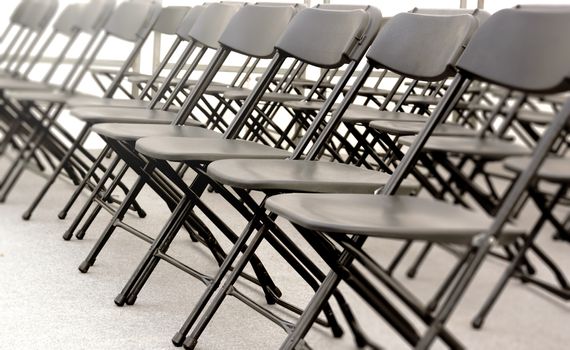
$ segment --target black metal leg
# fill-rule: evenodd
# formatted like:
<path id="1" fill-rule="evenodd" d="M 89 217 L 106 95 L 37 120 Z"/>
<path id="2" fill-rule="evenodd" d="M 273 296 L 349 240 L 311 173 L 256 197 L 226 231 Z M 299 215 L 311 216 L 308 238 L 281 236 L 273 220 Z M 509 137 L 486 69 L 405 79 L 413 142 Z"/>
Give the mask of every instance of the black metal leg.
<path id="1" fill-rule="evenodd" d="M 202 312 L 221 283 L 226 274 L 228 273 L 233 263 L 251 235 L 254 231 L 256 225 L 261 217 L 260 213 L 257 213 L 244 230 L 238 239 L 220 267 L 216 275 L 208 287 L 194 307 L 191 313 L 179 331 L 175 335 L 172 340 L 173 344 L 176 346 L 181 346 L 187 335 Z M 260 209 L 261 212 L 266 210 Z"/>
<path id="2" fill-rule="evenodd" d="M 88 211 L 95 199 L 99 194 L 103 187 L 105 183 L 120 161 L 119 157 L 116 157 L 107 169 L 107 170 L 94 189 L 82 208 L 77 214 L 74 220 L 65 233 L 64 232 L 63 239 L 68 241 L 72 236 L 77 227 Z M 101 154 L 104 155 L 104 153 Z"/>
<path id="3" fill-rule="evenodd" d="M 150 274 L 145 270 L 149 269 L 152 271 L 156 266 L 160 258 L 155 255 L 161 245 L 177 233 L 185 220 L 185 215 L 192 209 L 193 203 L 189 195 L 185 195 L 181 199 L 173 213 L 159 235 L 155 240 L 134 272 L 126 284 L 123 289 L 115 299 L 115 304 L 118 306 L 123 306 L 127 300 L 127 299 L 141 277 Z M 204 188 L 205 190 L 206 183 L 204 183 Z"/>
<path id="4" fill-rule="evenodd" d="M 236 264 L 236 265 L 224 284 L 212 300 L 208 308 L 199 320 L 191 334 L 184 342 L 184 349 L 194 349 L 197 344 L 199 338 L 223 301 L 233 287 L 233 285 L 237 280 L 262 240 L 268 228 L 264 225 L 256 234 L 252 239 L 248 246 L 248 247 Z"/>
<path id="5" fill-rule="evenodd" d="M 83 179 L 79 186 L 77 186 L 74 192 L 58 215 L 58 218 L 62 220 L 66 218 L 67 214 L 81 193 L 87 185 L 99 167 L 106 155 L 110 148 L 109 146 L 105 146 L 105 147 L 101 152 L 97 159 Z"/>
<path id="6" fill-rule="evenodd" d="M 116 227 L 115 223 L 123 218 L 127 211 L 132 201 L 138 194 L 146 182 L 142 177 L 139 177 L 127 195 L 111 220 L 86 258 L 79 267 L 79 269 L 82 273 L 86 273 L 88 271 L 89 267 L 93 265 L 97 256 L 113 233 Z M 146 169 L 146 171 L 152 172 L 153 166 L 149 164 Z"/>
<path id="7" fill-rule="evenodd" d="M 102 197 L 97 197 L 98 192 L 93 196 L 92 200 L 96 205 L 88 218 L 83 224 L 76 234 L 76 238 L 80 240 L 83 239 L 87 231 L 97 216 L 101 209 L 103 209 L 105 205 L 105 201 L 110 201 L 113 192 L 120 182 L 124 175 L 128 171 L 128 166 L 124 165 L 120 170 L 115 178 L 111 183 L 109 187 L 101 196 Z M 90 207 L 90 203 L 86 203 L 86 207 Z M 109 178 L 112 178 L 112 170 L 109 176 Z M 103 187 L 106 180 L 102 183 Z M 136 201 L 132 200 L 133 204 Z"/>
<path id="8" fill-rule="evenodd" d="M 70 147 L 64 157 L 61 159 L 59 164 L 42 188 L 29 207 L 21 217 L 25 220 L 29 220 L 35 209 L 47 193 L 51 186 L 55 181 L 79 145 L 83 143 L 91 129 L 90 125 L 85 125 L 79 134 L 76 140 Z"/>

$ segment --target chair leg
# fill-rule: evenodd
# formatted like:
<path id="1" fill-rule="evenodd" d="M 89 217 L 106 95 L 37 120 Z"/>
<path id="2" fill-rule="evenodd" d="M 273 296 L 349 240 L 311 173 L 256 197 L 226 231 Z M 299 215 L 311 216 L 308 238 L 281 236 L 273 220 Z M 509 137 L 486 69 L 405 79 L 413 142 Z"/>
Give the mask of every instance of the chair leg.
<path id="1" fill-rule="evenodd" d="M 90 132 L 91 126 L 86 124 L 80 132 L 76 140 L 70 147 L 67 152 L 61 160 L 59 164 L 43 187 L 32 202 L 31 204 L 21 217 L 25 220 L 29 220 L 32 214 L 53 184 L 63 169 L 67 164 L 69 160 L 73 155 L 78 146 L 82 144 L 85 140 Z"/>
<path id="2" fill-rule="evenodd" d="M 130 206 L 130 202 L 136 197 L 143 187 L 145 183 L 144 179 L 141 175 L 137 180 L 125 198 L 113 217 L 86 258 L 80 265 L 79 269 L 82 273 L 86 273 L 88 270 L 94 263 L 98 255 L 113 233 L 116 227 L 115 223 L 123 218 Z M 150 164 L 144 169 L 150 173 L 155 167 Z"/>
<path id="3" fill-rule="evenodd" d="M 141 278 L 146 275 L 148 276 L 154 269 L 160 260 L 155 254 L 162 245 L 164 243 L 172 239 L 178 232 L 185 220 L 185 217 L 192 208 L 194 204 L 190 196 L 186 195 L 181 199 L 173 213 L 159 235 L 155 240 L 130 278 L 122 290 L 117 296 L 114 301 L 117 306 L 123 306 L 126 302 L 129 296 Z M 202 187 L 203 187 L 202 191 L 205 190 L 207 184 L 204 182 Z"/>
<path id="4" fill-rule="evenodd" d="M 66 217 L 69 211 L 81 193 L 87 185 L 101 164 L 106 155 L 106 153 L 110 150 L 109 146 L 105 146 L 105 148 L 101 152 L 97 159 L 83 179 L 79 186 L 77 186 L 74 192 L 58 215 L 58 219 L 64 220 Z"/>
<path id="5" fill-rule="evenodd" d="M 567 186 L 562 186 L 547 205 L 544 197 L 533 191 L 532 197 L 542 209 L 543 213 L 534 225 L 528 236 L 524 240 L 523 244 L 511 261 L 509 265 L 497 283 L 479 311 L 472 321 L 472 327 L 479 330 L 483 325 L 488 315 L 504 290 L 508 282 L 514 275 L 524 261 L 527 252 L 532 246 L 534 241 L 549 217 L 548 213 L 552 211 L 560 199 L 564 196 L 567 191 Z"/>
<path id="6" fill-rule="evenodd" d="M 199 338 L 227 295 L 231 292 L 233 285 L 237 280 L 262 240 L 268 228 L 264 225 L 256 234 L 252 239 L 248 247 L 239 260 L 224 284 L 212 300 L 207 310 L 199 320 L 191 334 L 185 340 L 183 345 L 185 349 L 194 349 L 196 346 Z"/>
<path id="7" fill-rule="evenodd" d="M 255 226 L 261 217 L 258 212 L 256 215 L 248 224 L 226 257 L 209 286 L 195 305 L 191 313 L 181 328 L 172 339 L 173 344 L 181 347 L 187 335 L 202 312 L 221 283 L 226 274 L 229 272 L 232 265 L 245 245 L 247 241 L 255 229 Z"/>
<path id="8" fill-rule="evenodd" d="M 42 117 L 41 123 L 46 120 L 48 121 L 48 126 L 38 126 L 34 131 L 20 153 L 17 159 L 13 162 L 12 166 L 4 176 L 0 184 L 0 189 L 4 190 L 0 195 L 0 203 L 3 203 L 17 182 L 28 164 L 33 157 L 35 152 L 40 148 L 44 140 L 49 133 L 49 129 L 53 123 L 54 120 L 61 110 L 61 107 L 55 111 L 55 116 L 51 118 L 46 115 Z"/>
<path id="9" fill-rule="evenodd" d="M 64 234 L 63 237 L 64 240 L 70 240 L 78 226 L 83 219 L 87 213 L 92 204 L 95 202 L 95 198 L 99 195 L 105 184 L 114 170 L 117 166 L 120 161 L 120 157 L 116 157 L 109 166 L 93 190 L 90 196 L 85 203 L 81 209 L 76 215 L 73 221 Z M 104 155 L 104 153 L 101 154 Z"/>

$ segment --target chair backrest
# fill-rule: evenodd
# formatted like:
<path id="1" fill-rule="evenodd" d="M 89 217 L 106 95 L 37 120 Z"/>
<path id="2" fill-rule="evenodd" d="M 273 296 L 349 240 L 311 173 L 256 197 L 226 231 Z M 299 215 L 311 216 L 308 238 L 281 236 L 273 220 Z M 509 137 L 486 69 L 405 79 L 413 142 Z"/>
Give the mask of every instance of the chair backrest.
<path id="1" fill-rule="evenodd" d="M 86 5 L 82 4 L 71 4 L 63 9 L 58 17 L 55 21 L 53 25 L 53 30 L 58 33 L 64 35 L 70 36 L 77 32 L 79 23 L 78 18 L 80 18 L 84 12 Z"/>
<path id="2" fill-rule="evenodd" d="M 208 5 L 203 11 L 190 31 L 189 36 L 194 40 L 204 46 L 210 48 L 215 49 L 219 48 L 218 40 L 229 22 L 242 5 L 238 4 L 218 3 L 214 3 Z"/>
<path id="3" fill-rule="evenodd" d="M 480 25 L 490 17 L 490 13 L 486 11 L 478 9 L 443 9 L 421 8 L 416 8 L 409 12 L 414 13 L 432 15 L 454 15 L 469 14 L 474 16 L 479 22 Z"/>
<path id="4" fill-rule="evenodd" d="M 380 27 L 381 17 L 380 11 L 373 7 L 367 5 L 366 10 L 360 9 L 343 11 L 313 8 L 303 10 L 293 19 L 290 25 L 279 41 L 276 46 L 279 50 L 291 56 L 313 65 L 325 68 L 336 68 L 346 63 L 352 59 L 359 59 L 369 43 L 374 38 Z"/>
<path id="5" fill-rule="evenodd" d="M 22 14 L 21 19 L 21 23 L 26 27 L 34 31 L 43 31 L 51 21 L 57 11 L 58 5 L 57 0 L 30 0 L 28 4 Z"/>
<path id="6" fill-rule="evenodd" d="M 249 56 L 261 58 L 269 58 L 273 56 L 275 51 L 275 44 L 287 27 L 296 12 L 295 6 L 275 6 L 253 5 L 246 5 L 239 10 L 231 19 L 219 39 L 219 43 L 223 46 L 232 50 Z M 263 27 L 263 31 L 258 29 Z"/>
<path id="7" fill-rule="evenodd" d="M 120 4 L 115 10 L 105 26 L 105 30 L 110 34 L 124 40 L 133 42 L 139 40 L 141 37 L 141 33 L 147 32 L 149 27 L 153 25 L 160 11 L 160 4 L 154 1 L 128 1 Z"/>
<path id="8" fill-rule="evenodd" d="M 190 7 L 180 6 L 170 6 L 162 9 L 159 15 L 153 28 L 153 32 L 154 31 L 161 34 L 172 35 L 176 34 L 179 27 L 181 23 L 190 9 Z"/>
<path id="9" fill-rule="evenodd" d="M 187 12 L 185 16 L 180 23 L 176 31 L 176 33 L 182 40 L 189 41 L 193 38 L 190 37 L 190 32 L 192 28 L 196 23 L 198 19 L 202 14 L 206 7 L 201 5 L 193 7 Z"/>
<path id="10" fill-rule="evenodd" d="M 437 15 L 427 15 L 408 13 L 402 13 L 395 16 L 385 25 L 368 52 L 367 57 L 373 66 L 385 68 L 407 77 L 428 81 L 438 81 L 456 74 L 454 65 L 473 33 L 477 27 L 477 21 L 470 15 L 443 16 Z"/>
<path id="11" fill-rule="evenodd" d="M 476 33 L 467 47 L 457 66 L 462 73 L 475 78 L 504 86 L 513 89 L 533 93 L 554 93 L 564 91 L 570 87 L 568 79 L 570 68 L 570 42 L 567 37 L 570 32 L 570 10 L 561 8 L 556 10 L 535 8 L 528 7 L 528 10 L 520 9 L 508 9 L 499 11 L 489 18 L 486 22 Z"/>
<path id="12" fill-rule="evenodd" d="M 10 17 L 10 22 L 16 24 L 21 25 L 22 23 L 22 18 L 24 14 L 27 10 L 32 2 L 33 1 L 27 0 L 22 0 L 16 7 L 12 13 Z"/>
<path id="13" fill-rule="evenodd" d="M 84 5 L 84 10 L 79 20 L 78 27 L 82 32 L 93 34 L 102 29 L 111 16 L 116 6 L 116 0 L 92 0 Z"/>

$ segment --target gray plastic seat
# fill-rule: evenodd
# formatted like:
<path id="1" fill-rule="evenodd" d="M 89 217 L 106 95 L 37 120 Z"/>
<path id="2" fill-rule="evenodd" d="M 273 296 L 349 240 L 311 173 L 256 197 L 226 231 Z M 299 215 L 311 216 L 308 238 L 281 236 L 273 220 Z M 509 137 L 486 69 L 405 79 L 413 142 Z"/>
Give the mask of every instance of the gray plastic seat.
<path id="1" fill-rule="evenodd" d="M 141 124 L 123 123 L 103 123 L 94 126 L 92 130 L 99 135 L 119 141 L 135 141 L 141 138 L 156 136 L 183 137 L 216 137 L 221 138 L 222 134 L 216 132 L 211 130 L 199 127 L 195 127 L 186 125 L 181 126 L 177 125 L 151 124 L 139 123 Z"/>
<path id="2" fill-rule="evenodd" d="M 381 111 L 377 108 L 358 105 L 351 105 L 342 116 L 342 121 L 349 123 L 361 123 L 366 124 L 373 121 L 378 120 L 400 121 L 419 122 L 427 120 L 427 118 L 418 114 L 392 111 Z"/>
<path id="3" fill-rule="evenodd" d="M 424 240 L 460 244 L 469 244 L 475 236 L 488 229 L 493 219 L 479 211 L 472 211 L 459 206 L 429 199 L 404 196 L 385 196 L 349 194 L 284 194 L 269 198 L 266 203 L 266 208 L 291 222 L 308 229 L 332 234 L 337 233 L 344 234 L 348 233 L 399 239 Z M 501 238 L 509 242 L 526 231 L 512 226 L 508 226 Z"/>
<path id="4" fill-rule="evenodd" d="M 173 161 L 192 161 L 211 162 L 216 160 L 238 158 L 265 159 L 284 159 L 290 157 L 291 153 L 285 150 L 268 147 L 264 145 L 252 142 L 241 140 L 219 139 L 199 139 L 183 137 L 174 137 L 158 136 L 139 139 L 136 143 L 136 151 L 152 158 Z"/>
<path id="5" fill-rule="evenodd" d="M 561 157 L 551 156 L 546 158 L 536 175 L 538 178 L 557 183 L 570 183 L 570 158 L 566 157 Z M 506 159 L 504 163 L 504 167 L 509 170 L 517 173 L 521 173 L 529 166 L 532 157 L 526 157 L 511 157 Z"/>
<path id="6" fill-rule="evenodd" d="M 468 155 L 488 159 L 500 159 L 513 156 L 521 156 L 528 155 L 532 152 L 528 148 L 511 142 L 495 138 L 461 137 L 434 136 L 429 138 L 423 149 L 424 152 L 443 152 L 447 153 Z M 404 145 L 408 146 L 412 144 L 415 138 L 414 136 L 404 136 L 397 141 Z"/>
<path id="7" fill-rule="evenodd" d="M 395 121 L 388 121 L 384 120 L 382 121 L 374 121 L 369 124 L 369 127 L 379 131 L 401 136 L 418 134 L 425 126 L 425 122 Z M 462 136 L 473 137 L 477 136 L 477 131 L 457 124 L 449 123 L 445 123 L 437 126 L 432 135 L 435 136 Z"/>
<path id="8" fill-rule="evenodd" d="M 290 160 L 275 160 L 229 159 L 213 162 L 208 167 L 208 175 L 213 179 L 226 185 L 234 187 L 255 190 L 272 190 L 302 192 L 342 193 L 371 193 L 380 188 L 387 182 L 389 174 L 345 164 L 320 161 Z M 418 184 L 414 181 L 406 181 L 401 188 L 401 193 L 409 193 L 418 189 Z"/>
<path id="9" fill-rule="evenodd" d="M 71 114 L 77 118 L 89 124 L 108 123 L 157 123 L 161 124 L 168 123 L 172 123 L 178 113 L 168 111 L 131 108 L 99 107 L 80 107 L 75 109 L 71 110 Z M 188 123 L 195 125 L 201 125 L 201 123 L 194 121 L 188 121 Z"/>

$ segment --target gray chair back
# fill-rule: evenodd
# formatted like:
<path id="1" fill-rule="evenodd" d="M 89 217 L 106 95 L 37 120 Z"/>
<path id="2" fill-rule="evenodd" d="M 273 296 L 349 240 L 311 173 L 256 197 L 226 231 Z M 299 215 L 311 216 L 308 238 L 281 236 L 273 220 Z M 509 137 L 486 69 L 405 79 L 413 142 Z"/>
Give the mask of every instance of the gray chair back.
<path id="1" fill-rule="evenodd" d="M 53 25 L 53 31 L 63 35 L 71 36 L 76 33 L 77 34 L 79 21 L 78 20 L 84 12 L 85 4 L 71 4 L 63 9 L 58 17 L 55 21 Z"/>
<path id="2" fill-rule="evenodd" d="M 233 16 L 219 40 L 221 45 L 232 50 L 249 56 L 261 58 L 269 58 L 273 56 L 275 52 L 275 44 L 288 26 L 296 11 L 295 6 L 276 6 L 248 5 L 243 7 Z"/>
<path id="3" fill-rule="evenodd" d="M 58 4 L 57 0 L 30 0 L 28 4 L 22 14 L 21 21 L 22 25 L 29 28 L 33 31 L 43 31 L 51 21 L 56 13 L 58 8 Z"/>
<path id="4" fill-rule="evenodd" d="M 325 68 L 336 68 L 350 61 L 359 59 L 379 30 L 382 17 L 380 11 L 373 7 L 366 5 L 366 9 L 333 10 L 318 8 L 303 9 L 294 19 L 275 47 L 291 56 L 313 65 Z"/>
<path id="5" fill-rule="evenodd" d="M 215 49 L 219 48 L 218 40 L 229 22 L 242 5 L 237 4 L 219 3 L 214 3 L 208 5 L 203 11 L 190 31 L 189 36 L 198 43 L 209 48 Z"/>
<path id="6" fill-rule="evenodd" d="M 570 89 L 570 41 L 567 36 L 570 31 L 570 7 L 554 7 L 548 8 L 530 7 L 526 9 L 505 9 L 494 14 L 486 22 L 474 35 L 457 65 L 458 69 L 465 75 L 501 85 L 513 89 L 531 93 L 556 93 Z"/>
<path id="7" fill-rule="evenodd" d="M 85 4 L 83 13 L 79 21 L 78 28 L 83 32 L 92 34 L 100 31 L 105 25 L 111 16 L 116 6 L 116 0 L 92 0 Z"/>
<path id="8" fill-rule="evenodd" d="M 105 26 L 105 30 L 110 34 L 124 40 L 134 42 L 140 39 L 142 33 L 148 32 L 148 28 L 153 26 L 160 12 L 160 4 L 153 1 L 128 1 L 120 4 L 115 10 Z"/>
<path id="9" fill-rule="evenodd" d="M 22 21 L 23 16 L 26 12 L 32 2 L 33 1 L 27 0 L 22 0 L 16 7 L 12 13 L 10 17 L 10 22 L 14 24 L 21 25 L 23 24 Z"/>
<path id="10" fill-rule="evenodd" d="M 170 6 L 162 9 L 154 26 L 152 31 L 162 34 L 171 35 L 175 35 L 186 15 L 190 9 L 190 7 L 180 6 Z"/>
<path id="11" fill-rule="evenodd" d="M 476 29 L 478 23 L 472 15 L 457 15 L 453 16 L 427 15 L 408 13 L 402 13 L 393 17 L 383 28 L 368 52 L 367 57 L 373 66 L 385 68 L 404 76 L 425 81 L 438 81 L 450 77 L 456 73 L 454 66 L 467 43 Z"/>
<path id="12" fill-rule="evenodd" d="M 197 6 L 191 8 L 186 14 L 177 28 L 176 33 L 182 40 L 189 41 L 193 38 L 190 37 L 190 32 L 192 28 L 196 23 L 198 19 L 202 14 L 206 7 L 201 5 Z"/>

